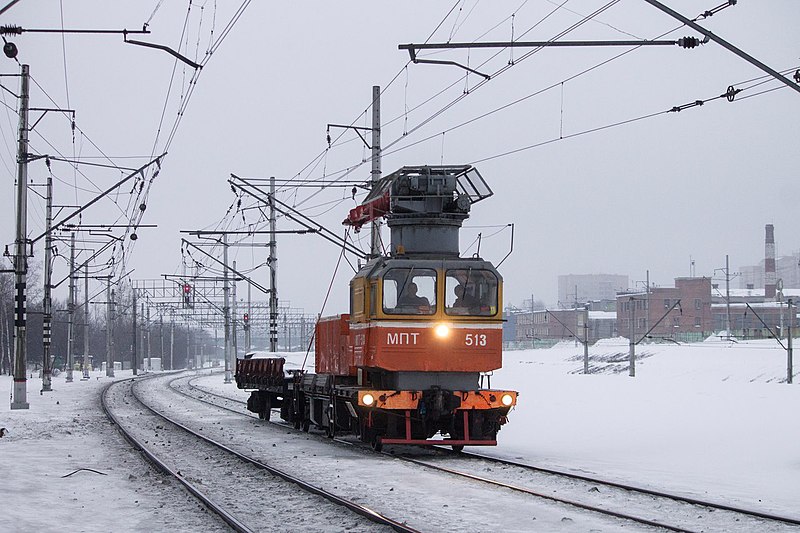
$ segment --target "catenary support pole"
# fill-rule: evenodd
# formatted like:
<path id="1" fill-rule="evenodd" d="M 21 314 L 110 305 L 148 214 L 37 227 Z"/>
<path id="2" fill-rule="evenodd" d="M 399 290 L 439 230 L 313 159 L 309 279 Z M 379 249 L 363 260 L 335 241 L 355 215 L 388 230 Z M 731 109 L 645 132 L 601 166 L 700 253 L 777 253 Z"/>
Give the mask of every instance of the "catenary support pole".
<path id="1" fill-rule="evenodd" d="M 170 343 L 169 370 L 175 370 L 174 363 L 174 310 L 171 310 L 170 315 L 171 313 L 170 320 Z"/>
<path id="2" fill-rule="evenodd" d="M 224 303 L 223 307 L 224 323 L 224 384 L 231 384 L 230 352 L 231 354 L 230 343 L 230 305 L 228 263 L 228 253 L 227 234 L 223 234 L 223 283 Z"/>
<path id="3" fill-rule="evenodd" d="M 150 372 L 152 371 L 151 358 L 151 350 L 150 327 L 151 324 L 150 319 L 150 308 L 149 301 L 146 310 L 146 322 L 145 327 L 146 343 L 146 347 L 147 363 L 145 371 Z"/>
<path id="4" fill-rule="evenodd" d="M 791 385 L 793 382 L 793 341 L 792 337 L 793 333 L 793 325 L 794 319 L 793 302 L 791 298 L 787 300 L 789 316 L 788 318 L 787 339 L 787 382 Z"/>
<path id="5" fill-rule="evenodd" d="M 232 343 L 231 366 L 231 370 L 235 371 L 236 366 L 235 363 L 238 356 L 238 330 L 237 325 L 238 321 L 237 300 L 237 278 L 234 274 L 232 288 Z M 237 263 L 234 259 L 233 264 L 233 270 L 236 270 Z"/>
<path id="6" fill-rule="evenodd" d="M 73 382 L 74 352 L 74 340 L 75 336 L 74 317 L 76 305 L 75 252 L 75 233 L 72 231 L 70 242 L 70 265 L 68 301 L 67 307 L 68 313 L 67 347 L 66 362 L 66 382 L 70 383 Z"/>
<path id="7" fill-rule="evenodd" d="M 43 306 L 43 348 L 42 371 L 42 392 L 52 391 L 51 382 L 51 345 L 52 323 L 52 299 L 51 295 L 52 285 L 52 209 L 53 193 L 52 174 L 48 174 L 46 185 L 46 232 L 44 256 L 44 283 Z"/>
<path id="8" fill-rule="evenodd" d="M 252 349 L 251 324 L 250 326 L 251 314 L 251 306 L 252 302 L 251 297 L 251 285 L 249 282 L 247 285 L 247 310 L 248 320 L 244 323 L 245 335 L 245 344 L 246 346 L 245 353 L 249 353 Z"/>
<path id="9" fill-rule="evenodd" d="M 273 175 L 270 179 L 269 207 L 270 205 L 269 222 L 270 231 L 269 254 L 270 281 L 269 292 L 269 332 L 270 352 L 275 353 L 277 349 L 278 294 L 277 279 L 277 266 L 276 217 L 275 194 L 275 179 Z"/>
<path id="10" fill-rule="evenodd" d="M 726 253 L 726 265 L 725 269 L 726 287 L 726 338 L 729 343 L 731 339 L 731 322 L 730 299 L 730 278 L 729 261 L 729 257 Z"/>
<path id="11" fill-rule="evenodd" d="M 137 349 L 138 331 L 137 316 L 137 289 L 133 287 L 132 292 L 132 330 L 133 334 L 132 341 L 132 373 L 134 376 L 138 375 L 138 354 Z"/>
<path id="12" fill-rule="evenodd" d="M 89 283 L 89 265 L 87 261 L 84 266 L 84 344 L 83 367 L 83 379 L 88 380 L 90 377 L 89 372 L 90 368 L 89 355 Z"/>
<path id="13" fill-rule="evenodd" d="M 629 336 L 630 336 L 629 345 L 629 377 L 635 377 L 635 346 L 636 342 L 635 335 L 635 299 L 630 296 L 629 301 L 630 310 L 629 308 L 630 331 Z"/>
<path id="14" fill-rule="evenodd" d="M 15 254 L 14 268 L 15 276 L 14 373 L 14 380 L 11 409 L 28 409 L 27 394 L 27 350 L 26 299 L 27 265 L 27 192 L 29 81 L 29 65 L 21 65 L 21 85 L 19 113 L 19 135 L 17 155 L 17 203 Z"/>
<path id="15" fill-rule="evenodd" d="M 372 91 L 372 131 L 371 140 L 372 144 L 371 149 L 371 181 L 373 190 L 381 177 L 382 172 L 381 165 L 381 133 L 380 94 L 381 96 L 380 86 L 373 86 Z M 380 243 L 380 234 L 381 222 L 379 217 L 375 217 L 372 221 L 371 230 L 371 248 L 370 253 L 372 258 L 381 256 Z"/>
<path id="16" fill-rule="evenodd" d="M 106 297 L 107 301 L 106 316 L 106 332 L 107 336 L 106 343 L 106 377 L 114 377 L 113 358 L 112 350 L 113 336 L 112 300 L 111 291 L 111 275 L 107 279 L 107 286 Z"/>
<path id="17" fill-rule="evenodd" d="M 584 374 L 589 374 L 589 359 L 588 348 L 589 326 L 589 305 L 587 304 L 584 309 L 583 339 L 584 359 Z"/>

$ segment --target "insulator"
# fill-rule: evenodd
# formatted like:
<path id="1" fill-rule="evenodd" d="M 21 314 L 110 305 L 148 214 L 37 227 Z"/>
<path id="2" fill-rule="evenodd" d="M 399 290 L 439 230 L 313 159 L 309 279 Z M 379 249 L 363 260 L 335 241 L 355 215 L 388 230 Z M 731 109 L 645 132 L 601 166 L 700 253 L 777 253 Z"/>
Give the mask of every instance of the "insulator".
<path id="1" fill-rule="evenodd" d="M 144 212 L 146 209 L 146 205 L 145 203 L 141 203 L 139 207 L 140 211 Z"/>
<path id="2" fill-rule="evenodd" d="M 0 34 L 5 35 L 22 35 L 22 26 L 6 25 L 2 25 L 0 28 Z"/>
<path id="3" fill-rule="evenodd" d="M 794 76 L 794 80 L 798 83 L 800 83 L 800 69 L 799 69 L 795 72 Z"/>
<path id="4" fill-rule="evenodd" d="M 700 39 L 693 37 L 685 37 L 678 39 L 677 43 L 681 47 L 688 49 L 697 47 L 700 43 Z"/>

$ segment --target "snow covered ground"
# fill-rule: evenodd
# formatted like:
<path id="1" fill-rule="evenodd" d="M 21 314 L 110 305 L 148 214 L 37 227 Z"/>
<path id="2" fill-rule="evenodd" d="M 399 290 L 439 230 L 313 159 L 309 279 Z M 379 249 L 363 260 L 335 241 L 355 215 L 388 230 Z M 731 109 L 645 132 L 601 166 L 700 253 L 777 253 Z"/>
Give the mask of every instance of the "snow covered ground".
<path id="1" fill-rule="evenodd" d="M 499 447 L 478 451 L 540 464 L 781 514 L 800 516 L 797 503 L 800 492 L 800 425 L 797 419 L 800 386 L 785 384 L 786 353 L 772 341 L 637 346 L 636 378 L 627 376 L 627 344 L 624 339 L 611 339 L 589 348 L 594 374 L 582 376 L 582 347 L 566 342 L 549 349 L 505 352 L 505 368 L 493 375 L 492 386 L 520 390 L 520 403 L 499 435 Z M 4 474 L 0 489 L 0 531 L 82 530 L 87 531 L 181 529 L 198 529 L 205 516 L 187 498 L 174 499 L 175 489 L 155 483 L 100 413 L 97 395 L 106 379 L 97 373 L 87 382 L 64 383 L 62 376 L 54 380 L 55 392 L 40 397 L 38 379 L 29 381 L 30 411 L 10 411 L 8 402 L 0 403 L 0 425 L 10 431 L 0 442 L 0 468 Z M 221 374 L 198 379 L 198 384 L 235 393 L 235 385 L 222 385 Z M 0 397 L 10 398 L 11 377 L 1 376 Z M 60 477 L 82 467 L 97 469 L 108 476 L 82 471 L 66 478 Z"/>

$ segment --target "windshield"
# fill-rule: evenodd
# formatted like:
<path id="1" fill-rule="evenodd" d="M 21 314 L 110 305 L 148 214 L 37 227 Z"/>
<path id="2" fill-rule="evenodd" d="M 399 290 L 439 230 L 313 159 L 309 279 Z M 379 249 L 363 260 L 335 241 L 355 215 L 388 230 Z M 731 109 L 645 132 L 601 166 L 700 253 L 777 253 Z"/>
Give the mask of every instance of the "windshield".
<path id="1" fill-rule="evenodd" d="M 383 279 L 383 311 L 388 314 L 416 314 L 427 315 L 436 313 L 436 284 L 437 278 L 436 271 L 431 269 L 399 268 L 393 268 L 386 272 Z"/>
<path id="2" fill-rule="evenodd" d="M 445 304 L 445 312 L 449 315 L 490 316 L 497 314 L 498 302 L 498 281 L 496 275 L 489 270 L 475 269 L 451 269 L 446 271 Z"/>

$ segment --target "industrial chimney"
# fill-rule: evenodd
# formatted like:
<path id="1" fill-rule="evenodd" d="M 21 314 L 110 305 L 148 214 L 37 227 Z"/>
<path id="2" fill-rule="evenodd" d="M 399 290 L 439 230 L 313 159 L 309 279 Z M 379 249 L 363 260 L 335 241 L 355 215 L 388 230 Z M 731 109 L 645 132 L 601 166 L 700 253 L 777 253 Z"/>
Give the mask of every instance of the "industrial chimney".
<path id="1" fill-rule="evenodd" d="M 775 251 L 774 228 L 773 224 L 766 224 L 765 249 L 765 299 L 773 299 L 776 294 L 776 286 L 777 282 L 776 269 Z"/>

